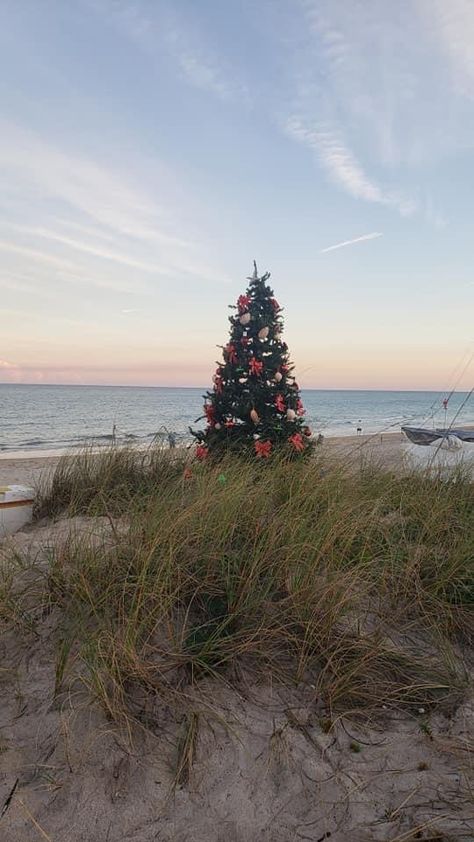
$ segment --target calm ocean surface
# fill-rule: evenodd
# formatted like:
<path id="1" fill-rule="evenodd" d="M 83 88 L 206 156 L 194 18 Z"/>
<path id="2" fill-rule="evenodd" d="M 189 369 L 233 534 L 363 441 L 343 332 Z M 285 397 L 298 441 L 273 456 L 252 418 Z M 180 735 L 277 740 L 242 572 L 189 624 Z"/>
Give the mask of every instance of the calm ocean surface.
<path id="1" fill-rule="evenodd" d="M 201 415 L 204 389 L 185 388 L 91 386 L 61 386 L 0 384 L 0 451 L 19 450 L 31 451 L 78 447 L 86 443 L 97 444 L 110 442 L 114 424 L 118 441 L 149 441 L 164 428 L 177 434 L 178 439 L 185 440 L 188 436 L 187 428 Z M 401 424 L 407 422 L 415 424 L 434 421 L 437 425 L 444 425 L 444 413 L 441 403 L 444 394 L 429 392 L 303 390 L 302 396 L 307 410 L 307 418 L 314 432 L 322 432 L 326 435 L 349 435 L 355 433 L 359 420 L 364 433 L 398 430 Z M 474 400 L 472 397 L 456 422 L 457 426 L 474 422 Z M 465 393 L 457 393 L 451 398 L 448 415 L 448 424 L 465 398 Z"/>

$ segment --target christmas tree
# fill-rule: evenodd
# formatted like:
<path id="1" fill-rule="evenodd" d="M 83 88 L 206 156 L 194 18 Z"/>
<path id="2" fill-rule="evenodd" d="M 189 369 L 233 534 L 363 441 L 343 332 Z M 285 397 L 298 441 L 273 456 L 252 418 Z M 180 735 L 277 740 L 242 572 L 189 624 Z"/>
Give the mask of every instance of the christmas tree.
<path id="1" fill-rule="evenodd" d="M 309 452 L 311 432 L 304 419 L 304 409 L 288 354 L 288 346 L 282 340 L 283 321 L 281 308 L 267 282 L 271 273 L 258 277 L 256 263 L 246 291 L 231 308 L 237 312 L 229 317 L 231 326 L 229 342 L 223 347 L 223 361 L 218 364 L 213 380 L 213 390 L 206 392 L 204 410 L 207 426 L 204 431 L 191 431 L 199 443 L 196 452 L 198 458 L 205 459 L 209 454 L 229 450 L 243 453 L 250 452 L 260 458 L 267 458 L 278 448 L 284 448 L 288 453 L 297 454 Z"/>

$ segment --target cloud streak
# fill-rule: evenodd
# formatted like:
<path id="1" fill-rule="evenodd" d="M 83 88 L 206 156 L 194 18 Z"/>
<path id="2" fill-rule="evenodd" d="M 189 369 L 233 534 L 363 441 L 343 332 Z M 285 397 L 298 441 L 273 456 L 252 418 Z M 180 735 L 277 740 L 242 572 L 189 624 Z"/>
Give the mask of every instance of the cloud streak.
<path id="1" fill-rule="evenodd" d="M 286 130 L 288 136 L 310 149 L 333 182 L 355 198 L 396 208 L 402 216 L 411 215 L 415 209 L 414 203 L 383 189 L 366 174 L 363 168 L 351 150 L 344 142 L 339 133 L 325 126 L 311 126 L 299 117 L 292 117 L 287 121 Z"/>
<path id="2" fill-rule="evenodd" d="M 181 218 L 183 202 L 187 208 L 192 197 L 183 197 L 172 179 L 166 175 L 160 162 L 149 163 L 145 174 L 130 175 L 76 153 L 53 146 L 40 137 L 13 123 L 0 122 L 0 164 L 4 188 L 0 200 L 0 210 L 7 221 L 2 223 L 0 250 L 17 255 L 23 265 L 42 263 L 92 278 L 95 285 L 123 289 L 126 272 L 128 287 L 138 284 L 137 273 L 150 286 L 153 276 L 169 279 L 180 277 L 191 280 L 203 280 L 220 283 L 226 280 L 207 259 L 206 245 L 198 229 L 193 230 L 193 237 L 175 236 L 187 227 Z M 52 245 L 46 252 L 42 246 L 46 240 Z M 153 197 L 156 191 L 160 196 L 160 203 Z M 44 224 L 40 226 L 35 223 L 40 218 Z"/>
<path id="3" fill-rule="evenodd" d="M 321 254 L 329 252 L 345 247 L 355 244 L 360 242 L 367 241 L 379 238 L 383 236 L 383 232 L 373 232 L 368 234 L 357 237 L 350 240 L 343 241 L 341 242 L 325 248 L 320 251 Z"/>

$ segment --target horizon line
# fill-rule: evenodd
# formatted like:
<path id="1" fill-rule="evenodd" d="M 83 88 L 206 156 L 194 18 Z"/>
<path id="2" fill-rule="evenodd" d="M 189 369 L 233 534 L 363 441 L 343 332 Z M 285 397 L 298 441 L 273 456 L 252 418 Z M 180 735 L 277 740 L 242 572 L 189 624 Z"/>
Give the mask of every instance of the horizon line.
<path id="1" fill-rule="evenodd" d="M 188 389 L 209 391 L 211 387 L 207 386 L 142 384 L 89 383 L 33 383 L 4 381 L 0 381 L 0 386 L 30 387 L 85 388 L 126 388 L 149 389 Z M 450 389 L 436 388 L 409 388 L 347 387 L 325 387 L 305 386 L 300 388 L 300 391 L 312 391 L 331 392 L 335 391 L 354 392 L 421 392 L 438 393 L 443 394 L 450 391 Z M 457 391 L 458 394 L 466 394 L 470 391 L 468 388 Z"/>

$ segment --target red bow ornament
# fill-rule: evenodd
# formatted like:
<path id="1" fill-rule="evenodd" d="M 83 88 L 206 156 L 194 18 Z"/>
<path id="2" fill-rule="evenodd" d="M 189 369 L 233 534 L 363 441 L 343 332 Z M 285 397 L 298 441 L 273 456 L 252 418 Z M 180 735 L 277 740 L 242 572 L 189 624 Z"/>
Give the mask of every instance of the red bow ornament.
<path id="1" fill-rule="evenodd" d="M 229 343 L 226 347 L 225 349 L 227 354 L 227 358 L 229 363 L 234 364 L 237 362 L 237 358 L 235 346 L 231 343 Z"/>
<path id="2" fill-rule="evenodd" d="M 285 412 L 286 408 L 284 400 L 282 395 L 278 394 L 275 399 L 275 403 L 276 409 L 280 412 Z"/>
<path id="3" fill-rule="evenodd" d="M 213 405 L 211 404 L 205 404 L 203 408 L 207 420 L 210 425 L 213 426 L 215 425 L 215 409 Z"/>
<path id="4" fill-rule="evenodd" d="M 241 295 L 238 299 L 237 304 L 239 312 L 239 313 L 243 313 L 248 310 L 249 304 L 250 306 L 251 299 L 249 296 L 245 295 Z"/>
<path id="5" fill-rule="evenodd" d="M 289 441 L 297 452 L 302 452 L 305 448 L 304 442 L 302 436 L 298 433 L 296 433 L 290 437 L 289 436 Z"/>
<path id="6" fill-rule="evenodd" d="M 270 454 L 272 447 L 272 443 L 269 441 L 256 441 L 254 446 L 257 457 L 264 458 L 268 458 Z"/>
<path id="7" fill-rule="evenodd" d="M 250 361 L 249 369 L 251 374 L 257 375 L 261 374 L 261 373 L 263 369 L 263 362 L 259 360 L 258 360 L 254 357 L 252 357 Z"/>

